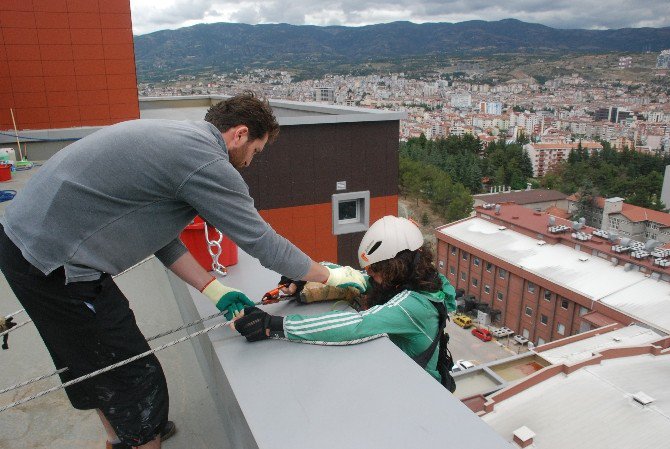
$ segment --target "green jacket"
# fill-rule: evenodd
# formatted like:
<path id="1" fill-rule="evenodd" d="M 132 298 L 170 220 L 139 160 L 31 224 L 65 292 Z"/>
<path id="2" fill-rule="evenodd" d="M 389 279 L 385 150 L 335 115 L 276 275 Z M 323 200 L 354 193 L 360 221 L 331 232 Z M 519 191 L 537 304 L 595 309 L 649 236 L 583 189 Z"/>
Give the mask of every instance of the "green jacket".
<path id="1" fill-rule="evenodd" d="M 444 302 L 448 312 L 456 310 L 455 289 L 444 276 L 440 275 L 443 283 L 442 289 L 437 292 L 419 292 L 406 290 L 393 297 L 385 304 L 376 306 L 361 312 L 336 311 L 318 315 L 287 315 L 284 321 L 284 333 L 289 340 L 302 340 L 316 342 L 344 342 L 382 334 L 387 334 L 393 343 L 409 356 L 414 357 L 420 354 L 428 348 L 436 337 L 438 328 L 438 311 L 430 302 Z M 426 367 L 426 371 L 439 381 L 440 376 L 436 368 L 438 356 L 439 345 Z"/>

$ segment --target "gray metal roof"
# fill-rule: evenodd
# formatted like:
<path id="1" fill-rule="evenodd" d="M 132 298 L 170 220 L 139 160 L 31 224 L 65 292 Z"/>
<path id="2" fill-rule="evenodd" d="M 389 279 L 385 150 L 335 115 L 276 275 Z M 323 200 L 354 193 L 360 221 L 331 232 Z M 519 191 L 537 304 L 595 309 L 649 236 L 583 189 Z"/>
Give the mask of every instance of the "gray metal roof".
<path id="1" fill-rule="evenodd" d="M 511 438 L 512 432 L 525 425 L 536 434 L 533 447 L 540 449 L 586 448 L 593 449 L 619 449 L 667 447 L 670 440 L 670 389 L 667 385 L 670 371 L 670 355 L 659 356 L 644 355 L 603 361 L 600 365 L 583 368 L 567 376 L 560 374 L 495 405 L 494 411 L 484 416 L 483 420 L 493 427 L 503 438 Z M 640 391 L 655 399 L 651 404 L 644 406 L 632 399 Z"/>

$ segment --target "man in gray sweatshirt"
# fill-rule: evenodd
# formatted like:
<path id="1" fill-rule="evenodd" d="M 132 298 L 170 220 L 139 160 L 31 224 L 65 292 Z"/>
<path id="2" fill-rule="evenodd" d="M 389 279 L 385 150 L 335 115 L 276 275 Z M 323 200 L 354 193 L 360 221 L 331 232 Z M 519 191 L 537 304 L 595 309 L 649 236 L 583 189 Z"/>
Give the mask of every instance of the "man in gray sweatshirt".
<path id="1" fill-rule="evenodd" d="M 177 236 L 197 214 L 227 235 L 242 249 L 258 259 L 266 267 L 293 279 L 322 282 L 336 286 L 354 285 L 363 291 L 365 282 L 361 273 L 348 267 L 331 268 L 318 264 L 273 230 L 259 215 L 239 170 L 249 165 L 266 144 L 275 140 L 280 130 L 269 104 L 249 92 L 229 98 L 209 108 L 204 121 L 137 120 L 125 122 L 102 129 L 66 147 L 45 163 L 6 209 L 0 228 L 0 270 L 38 329 L 57 368 L 69 367 L 60 377 L 63 383 L 150 349 L 124 296 L 110 278 L 153 254 L 173 272 L 212 300 L 228 319 L 252 303 L 241 291 L 225 286 L 198 264 Z M 65 389 L 72 404 L 77 409 L 96 409 L 108 434 L 109 448 L 160 448 L 161 436 L 175 427 L 168 419 L 169 400 L 164 374 L 156 356 L 150 356 Z"/>

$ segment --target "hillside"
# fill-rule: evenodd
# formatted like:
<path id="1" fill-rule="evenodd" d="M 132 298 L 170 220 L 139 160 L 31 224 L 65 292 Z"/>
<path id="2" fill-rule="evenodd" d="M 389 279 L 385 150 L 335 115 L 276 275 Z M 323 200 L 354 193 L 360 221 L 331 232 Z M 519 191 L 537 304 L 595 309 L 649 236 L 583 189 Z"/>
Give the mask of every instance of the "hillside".
<path id="1" fill-rule="evenodd" d="M 609 30 L 576 30 L 556 29 L 542 25 L 507 19 L 495 22 L 473 21 L 457 23 L 432 23 L 418 24 L 403 22 L 356 27 L 330 26 L 323 27 L 280 24 L 251 25 L 231 23 L 202 24 L 175 30 L 165 30 L 135 37 L 136 59 L 140 80 L 150 80 L 181 73 L 224 72 L 252 68 L 297 69 L 317 71 L 335 67 L 340 71 L 363 66 L 367 63 L 394 63 L 411 61 L 422 62 L 453 57 L 473 57 L 497 54 L 545 54 L 549 55 L 657 51 L 670 47 L 670 27 Z"/>

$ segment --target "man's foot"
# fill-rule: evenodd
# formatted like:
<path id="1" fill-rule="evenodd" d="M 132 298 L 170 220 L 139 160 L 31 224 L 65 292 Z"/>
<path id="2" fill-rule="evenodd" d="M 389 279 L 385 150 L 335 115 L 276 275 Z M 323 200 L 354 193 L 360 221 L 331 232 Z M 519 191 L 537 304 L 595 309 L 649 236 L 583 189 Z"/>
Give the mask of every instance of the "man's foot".
<path id="1" fill-rule="evenodd" d="M 167 421 L 160 433 L 161 441 L 165 441 L 171 437 L 176 433 L 176 427 L 173 421 Z M 132 446 L 120 442 L 118 443 L 114 443 L 106 442 L 106 449 L 132 449 Z"/>
<path id="2" fill-rule="evenodd" d="M 164 441 L 168 439 L 176 433 L 176 427 L 173 421 L 167 421 L 162 430 L 160 433 L 161 439 L 161 441 Z"/>
<path id="3" fill-rule="evenodd" d="M 132 447 L 123 443 L 119 442 L 120 443 L 114 443 L 107 442 L 106 445 L 106 449 L 132 449 Z"/>

